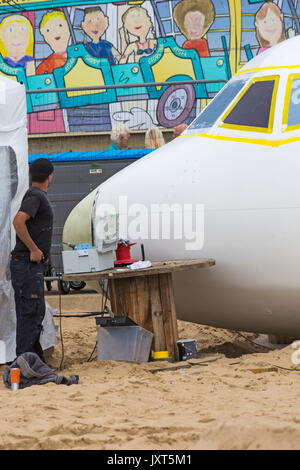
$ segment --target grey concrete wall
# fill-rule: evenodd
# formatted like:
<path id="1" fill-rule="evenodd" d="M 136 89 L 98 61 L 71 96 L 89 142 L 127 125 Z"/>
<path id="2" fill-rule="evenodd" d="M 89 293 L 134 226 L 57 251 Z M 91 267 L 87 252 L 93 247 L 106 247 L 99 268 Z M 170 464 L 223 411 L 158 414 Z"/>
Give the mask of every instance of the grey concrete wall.
<path id="1" fill-rule="evenodd" d="M 83 133 L 79 134 L 65 133 L 67 134 L 58 134 L 29 136 L 29 154 L 38 154 L 43 153 L 48 155 L 59 152 L 93 151 L 104 150 L 108 148 L 111 144 L 110 135 L 106 133 L 92 134 Z M 145 131 L 137 131 L 131 133 L 129 148 L 144 148 L 145 136 Z M 166 143 L 172 140 L 173 130 L 163 132 Z"/>

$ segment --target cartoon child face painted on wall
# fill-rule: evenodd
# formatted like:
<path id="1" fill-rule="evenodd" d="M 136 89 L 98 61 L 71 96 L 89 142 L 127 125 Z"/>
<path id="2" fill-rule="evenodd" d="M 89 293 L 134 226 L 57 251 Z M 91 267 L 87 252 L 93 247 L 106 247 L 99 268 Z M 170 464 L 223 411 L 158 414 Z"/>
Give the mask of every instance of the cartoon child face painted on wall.
<path id="1" fill-rule="evenodd" d="M 207 42 L 203 37 L 208 31 L 215 19 L 215 11 L 214 6 L 211 0 L 183 0 L 175 6 L 173 14 L 178 27 L 188 40 L 182 46 L 187 49 L 195 49 L 198 53 L 200 57 L 205 57 L 209 56 L 209 52 Z"/>
<path id="2" fill-rule="evenodd" d="M 70 38 L 70 30 L 65 16 L 62 11 L 50 11 L 43 16 L 40 25 L 40 31 L 46 43 L 50 46 L 53 51 L 54 52 L 38 66 L 36 73 L 39 74 L 52 73 L 54 69 L 64 66 L 67 60 L 67 49 Z"/>
<path id="3" fill-rule="evenodd" d="M 101 38 L 103 36 L 109 25 L 108 18 L 104 14 L 100 7 L 90 7 L 85 9 L 84 19 L 81 24 L 81 26 L 86 35 L 92 40 L 85 45 L 88 52 L 93 56 L 100 58 L 107 58 L 110 64 L 110 65 L 114 65 L 117 61 L 120 55 L 118 51 L 115 49 L 111 43 Z"/>
<path id="4" fill-rule="evenodd" d="M 87 35 L 87 36 L 91 38 L 92 42 L 98 43 L 108 27 L 108 19 L 101 10 L 100 8 L 86 8 L 85 18 L 81 24 L 82 29 Z"/>
<path id="5" fill-rule="evenodd" d="M 52 50 L 56 53 L 62 53 L 66 51 L 70 38 L 70 32 L 68 24 L 65 17 L 64 13 L 59 11 L 55 11 L 46 14 L 43 18 L 40 27 L 40 31 L 44 38 L 46 43 L 48 43 Z"/>
<path id="6" fill-rule="evenodd" d="M 124 26 L 129 33 L 137 37 L 141 42 L 145 41 L 147 37 L 149 32 L 153 26 L 150 18 L 147 13 L 146 9 L 139 7 L 132 7 L 127 10 L 122 19 L 124 24 Z"/>
<path id="7" fill-rule="evenodd" d="M 279 7 L 271 2 L 267 2 L 258 10 L 255 16 L 255 21 L 256 33 L 257 37 L 260 47 L 258 54 L 269 48 L 285 40 L 286 38 L 285 32 L 283 15 Z"/>
<path id="8" fill-rule="evenodd" d="M 139 7 L 131 7 L 122 15 L 123 29 L 126 33 L 128 45 L 119 63 L 124 63 L 128 62 L 129 56 L 134 55 L 134 62 L 138 62 L 141 57 L 151 55 L 155 48 L 157 43 L 156 39 L 146 39 L 153 28 L 153 23 L 146 9 L 138 6 Z M 136 36 L 137 41 L 130 43 L 129 40 L 129 35 Z"/>
<path id="9" fill-rule="evenodd" d="M 33 29 L 29 20 L 25 17 L 21 15 L 13 15 L 3 19 L 0 26 L 0 52 L 8 65 L 15 67 L 19 66 L 23 67 L 28 75 L 34 74 L 35 69 L 33 56 L 34 44 Z"/>
<path id="10" fill-rule="evenodd" d="M 199 11 L 190 11 L 185 15 L 184 22 L 184 27 L 186 31 L 187 37 L 187 38 L 191 40 L 194 39 L 201 39 L 204 34 L 204 30 L 205 18 L 204 14 Z"/>

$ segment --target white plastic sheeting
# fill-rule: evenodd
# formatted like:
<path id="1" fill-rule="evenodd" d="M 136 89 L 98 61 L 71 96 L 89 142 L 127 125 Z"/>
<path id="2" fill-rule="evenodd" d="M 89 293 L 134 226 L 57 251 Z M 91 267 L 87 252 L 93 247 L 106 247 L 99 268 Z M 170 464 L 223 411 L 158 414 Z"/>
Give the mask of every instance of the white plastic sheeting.
<path id="1" fill-rule="evenodd" d="M 15 330 L 15 315 L 14 308 L 13 291 L 11 287 L 9 268 L 9 258 L 11 243 L 11 225 L 10 210 L 12 195 L 13 184 L 16 177 L 16 173 L 12 174 L 15 161 L 11 160 L 12 153 L 9 147 L 0 147 L 0 158 L 1 162 L 0 181 L 0 339 L 0 361 L 5 363 L 6 353 L 9 352 L 8 357 L 14 358 L 13 350 L 15 349 L 15 344 L 14 335 L 10 334 Z"/>
<path id="2" fill-rule="evenodd" d="M 9 263 L 11 250 L 15 244 L 15 233 L 11 223 L 20 206 L 23 197 L 28 187 L 28 158 L 27 125 L 26 95 L 24 86 L 14 81 L 0 76 L 0 197 L 0 363 L 10 362 L 16 357 L 15 350 L 15 338 L 16 320 L 14 294 L 10 279 Z M 57 342 L 53 338 L 53 333 L 55 329 L 51 313 L 51 309 L 47 308 L 43 335 L 46 348 L 53 346 Z"/>

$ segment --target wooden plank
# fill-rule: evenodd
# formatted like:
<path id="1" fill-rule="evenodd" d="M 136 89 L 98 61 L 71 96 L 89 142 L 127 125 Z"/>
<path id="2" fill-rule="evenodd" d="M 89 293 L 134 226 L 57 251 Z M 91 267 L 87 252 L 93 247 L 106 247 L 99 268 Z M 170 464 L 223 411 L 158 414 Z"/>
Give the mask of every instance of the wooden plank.
<path id="1" fill-rule="evenodd" d="M 177 346 L 178 336 L 176 313 L 174 298 L 173 293 L 172 279 L 170 274 L 163 274 L 159 276 L 159 286 L 162 308 L 164 326 L 166 341 L 167 348 L 169 353 L 169 360 L 173 362 L 178 360 L 178 350 Z"/>
<path id="2" fill-rule="evenodd" d="M 108 279 L 118 279 L 130 277 L 148 276 L 149 275 L 159 274 L 195 269 L 211 267 L 215 265 L 215 260 L 211 258 L 206 259 L 186 260 L 179 260 L 159 262 L 153 262 L 151 267 L 138 270 L 132 270 L 128 268 L 123 271 L 118 271 L 117 268 L 96 272 L 83 273 L 63 274 L 62 279 L 66 281 L 73 281 L 80 280 L 82 281 Z"/>
<path id="3" fill-rule="evenodd" d="M 109 281 L 109 285 L 111 286 L 112 306 L 112 311 L 117 315 L 125 315 L 132 319 L 135 323 L 152 332 L 152 324 L 151 315 L 149 311 L 149 296 L 147 278 L 126 278 L 124 279 L 114 279 Z"/>
<path id="4" fill-rule="evenodd" d="M 154 340 L 153 345 L 154 351 L 165 351 L 167 350 L 165 334 L 164 328 L 163 315 L 160 295 L 159 286 L 159 275 L 149 276 L 148 280 L 150 295 L 150 306 L 152 322 L 152 326 L 154 335 Z"/>
<path id="5" fill-rule="evenodd" d="M 117 303 L 118 298 L 116 289 L 115 285 L 115 281 L 116 280 L 112 279 L 108 282 L 109 297 L 110 297 L 111 310 L 117 315 L 119 315 L 118 310 L 118 301 Z"/>
<path id="6" fill-rule="evenodd" d="M 124 279 L 117 279 L 115 280 L 117 293 L 119 297 L 119 301 L 121 305 L 122 313 L 122 315 L 125 315 L 132 319 L 132 315 L 133 305 L 132 307 L 133 299 L 131 295 L 130 295 L 132 279 L 128 278 Z"/>
<path id="7" fill-rule="evenodd" d="M 178 328 L 177 317 L 175 301 L 174 292 L 172 273 L 167 273 L 168 292 L 171 311 L 171 319 L 173 338 L 175 350 L 175 355 L 176 361 L 179 357 L 178 348 L 177 344 L 178 338 Z"/>
<path id="8" fill-rule="evenodd" d="M 150 298 L 149 300 L 150 295 L 149 288 L 148 277 L 141 277 L 137 278 L 133 278 L 133 281 L 135 281 L 136 285 L 137 298 L 138 312 L 137 318 L 139 319 L 140 323 L 136 322 L 144 328 L 152 332 L 153 329 L 152 324 L 151 312 L 149 307 L 150 303 Z"/>

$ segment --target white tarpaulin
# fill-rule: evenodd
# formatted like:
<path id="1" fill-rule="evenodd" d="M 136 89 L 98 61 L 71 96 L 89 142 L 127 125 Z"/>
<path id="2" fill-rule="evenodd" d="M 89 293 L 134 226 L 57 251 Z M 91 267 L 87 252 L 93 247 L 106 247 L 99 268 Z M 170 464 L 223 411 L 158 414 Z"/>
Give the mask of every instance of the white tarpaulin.
<path id="1" fill-rule="evenodd" d="M 19 208 L 23 197 L 28 187 L 28 158 L 27 125 L 26 95 L 24 86 L 14 81 L 0 76 L 0 160 L 1 164 L 0 171 L 0 363 L 10 362 L 16 357 L 15 350 L 15 334 L 16 320 L 13 288 L 11 284 L 9 268 L 10 252 L 15 244 L 15 234 L 11 222 Z M 44 349 L 54 345 L 53 340 L 54 322 L 47 317 L 52 313 L 47 309 L 45 321 L 47 325 L 44 332 Z M 47 336 L 52 339 L 47 342 Z"/>

